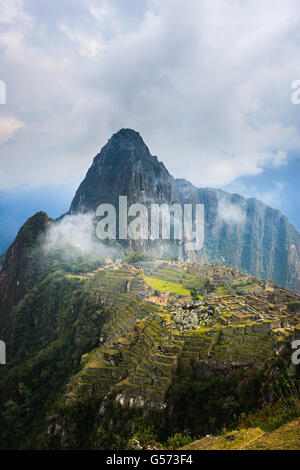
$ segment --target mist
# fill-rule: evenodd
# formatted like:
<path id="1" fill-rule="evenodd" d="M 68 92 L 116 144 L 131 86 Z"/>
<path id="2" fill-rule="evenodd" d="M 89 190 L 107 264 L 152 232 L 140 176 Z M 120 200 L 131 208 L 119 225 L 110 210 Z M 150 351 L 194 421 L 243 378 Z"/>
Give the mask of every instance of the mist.
<path id="1" fill-rule="evenodd" d="M 244 224 L 246 217 L 246 213 L 240 205 L 233 203 L 220 197 L 218 200 L 217 213 L 217 218 L 221 221 L 228 223 L 235 224 Z"/>
<path id="2" fill-rule="evenodd" d="M 117 249 L 106 245 L 96 238 L 94 213 L 88 213 L 86 214 L 68 215 L 50 225 L 49 228 L 42 241 L 43 250 L 45 255 L 50 256 L 54 256 L 59 259 L 64 263 L 76 263 L 93 261 L 94 262 L 104 262 L 106 258 L 114 258 L 119 254 Z"/>

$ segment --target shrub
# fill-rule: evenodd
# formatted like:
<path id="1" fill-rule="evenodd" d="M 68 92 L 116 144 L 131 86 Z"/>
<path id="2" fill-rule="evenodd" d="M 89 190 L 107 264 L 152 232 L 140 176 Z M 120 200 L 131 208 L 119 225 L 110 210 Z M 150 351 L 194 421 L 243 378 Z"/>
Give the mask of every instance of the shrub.
<path id="1" fill-rule="evenodd" d="M 299 310 L 300 310 L 300 302 L 290 302 L 287 304 L 287 308 L 289 312 L 293 313 Z"/>
<path id="2" fill-rule="evenodd" d="M 193 441 L 193 439 L 189 434 L 185 433 L 177 433 L 170 437 L 169 437 L 166 443 L 166 447 L 169 449 L 177 449 L 181 447 L 185 446 L 189 444 Z"/>

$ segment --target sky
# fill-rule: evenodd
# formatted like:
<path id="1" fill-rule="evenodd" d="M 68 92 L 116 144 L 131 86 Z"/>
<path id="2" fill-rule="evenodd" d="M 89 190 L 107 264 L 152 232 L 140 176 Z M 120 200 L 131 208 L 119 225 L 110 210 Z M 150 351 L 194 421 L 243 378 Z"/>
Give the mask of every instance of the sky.
<path id="1" fill-rule="evenodd" d="M 300 0 L 128 0 L 0 0 L 0 80 L 6 85 L 6 104 L 0 104 L 0 234 L 10 239 L 24 220 L 37 210 L 46 210 L 53 218 L 68 210 L 73 195 L 95 156 L 113 133 L 123 127 L 132 128 L 140 132 L 151 152 L 162 160 L 173 176 L 186 178 L 197 186 L 217 187 L 249 197 L 255 197 L 285 213 L 299 231 L 300 107 L 292 97 L 298 91 L 292 88 L 300 77 Z"/>

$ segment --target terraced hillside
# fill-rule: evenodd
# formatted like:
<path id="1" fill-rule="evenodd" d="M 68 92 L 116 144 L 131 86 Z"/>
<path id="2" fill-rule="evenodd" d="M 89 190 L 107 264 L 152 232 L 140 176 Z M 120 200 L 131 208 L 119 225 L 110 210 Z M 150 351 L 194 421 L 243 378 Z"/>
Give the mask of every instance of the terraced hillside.
<path id="1" fill-rule="evenodd" d="M 172 341 L 160 317 L 161 307 L 152 302 L 141 300 L 148 288 L 143 278 L 141 271 L 128 266 L 123 266 L 118 269 L 111 269 L 100 271 L 94 278 L 91 285 L 95 293 L 100 296 L 102 305 L 105 311 L 109 312 L 109 319 L 103 326 L 100 338 L 101 346 L 94 351 L 82 357 L 84 368 L 72 380 L 65 398 L 67 402 L 79 396 L 88 394 L 108 392 L 113 385 L 120 393 L 119 401 L 123 402 L 122 391 L 136 402 L 136 397 L 142 393 L 146 400 L 155 403 L 161 403 L 170 384 L 172 375 L 177 366 L 177 357 L 174 353 L 179 351 L 181 342 L 177 339 Z"/>
<path id="2" fill-rule="evenodd" d="M 72 446 L 69 416 L 79 403 L 95 399 L 100 413 L 93 419 L 104 428 L 111 411 L 107 411 L 107 403 L 114 403 L 122 409 L 138 409 L 142 414 L 151 409 L 158 413 L 169 408 L 169 392 L 182 374 L 198 371 L 200 381 L 211 375 L 229 376 L 237 371 L 262 367 L 264 363 L 276 358 L 284 348 L 288 347 L 297 330 L 298 314 L 290 312 L 289 305 L 299 303 L 300 296 L 286 289 L 280 288 L 274 283 L 263 281 L 232 268 L 216 266 L 202 266 L 198 264 L 159 261 L 133 265 L 117 264 L 99 270 L 90 277 L 85 287 L 98 299 L 106 319 L 99 333 L 99 346 L 83 355 L 81 361 L 81 370 L 69 381 L 59 405 L 58 414 L 51 417 L 49 428 L 50 437 L 60 422 L 60 445 L 67 447 Z"/>

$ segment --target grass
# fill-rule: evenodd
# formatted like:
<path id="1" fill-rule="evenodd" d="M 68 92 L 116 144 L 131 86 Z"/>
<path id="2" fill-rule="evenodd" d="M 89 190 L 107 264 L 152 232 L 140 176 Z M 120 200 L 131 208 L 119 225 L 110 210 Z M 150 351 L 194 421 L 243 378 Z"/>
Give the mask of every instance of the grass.
<path id="1" fill-rule="evenodd" d="M 243 287 L 244 292 L 245 291 L 248 291 L 253 290 L 260 289 L 262 288 L 258 285 L 251 285 Z"/>
<path id="2" fill-rule="evenodd" d="M 250 450 L 300 450 L 300 418 L 299 418 L 291 422 L 282 426 L 276 430 L 270 433 L 265 434 L 265 435 L 244 447 L 245 449 Z"/>
<path id="3" fill-rule="evenodd" d="M 289 392 L 279 393 L 280 400 L 274 404 L 265 407 L 252 413 L 244 414 L 240 417 L 239 423 L 236 429 L 231 431 L 225 431 L 218 436 L 207 436 L 192 443 L 182 448 L 184 449 L 195 450 L 287 450 L 300 450 L 300 403 L 298 391 L 291 380 Z"/>
<path id="4" fill-rule="evenodd" d="M 215 437 L 213 436 L 207 436 L 184 447 L 181 449 L 198 450 L 238 450 L 242 448 L 246 445 L 256 440 L 264 435 L 264 431 L 259 428 L 253 428 L 249 429 L 244 429 L 237 431 L 228 432 L 220 436 Z"/>
<path id="5" fill-rule="evenodd" d="M 300 426 L 300 401 L 299 384 L 292 376 L 290 371 L 287 371 L 286 375 L 275 381 L 269 386 L 277 398 L 277 401 L 262 408 L 246 414 L 243 412 L 238 421 L 237 429 L 252 428 L 259 428 L 266 433 L 266 437 L 263 437 L 261 447 L 258 440 L 257 447 L 250 446 L 249 449 L 300 449 L 300 440 L 299 436 Z M 294 438 L 298 431 L 297 439 Z"/>
<path id="6" fill-rule="evenodd" d="M 178 283 L 170 281 L 165 281 L 154 277 L 146 276 L 145 279 L 148 284 L 154 289 L 161 291 L 165 291 L 169 290 L 170 292 L 186 296 L 190 296 L 190 291 L 182 286 L 180 283 Z"/>
<path id="7" fill-rule="evenodd" d="M 242 415 L 240 420 L 239 427 L 259 427 L 265 431 L 273 431 L 282 425 L 296 418 L 300 418 L 300 399 L 296 396 L 294 396 L 294 392 L 292 391 L 289 396 L 283 397 L 273 405 L 266 406 L 260 410 L 246 415 Z"/>
<path id="8" fill-rule="evenodd" d="M 66 274 L 65 277 L 71 279 L 76 279 L 85 280 L 89 279 L 88 275 L 82 275 L 76 274 L 78 275 L 72 274 Z M 89 276 L 93 274 L 91 273 L 89 273 Z"/>
<path id="9" fill-rule="evenodd" d="M 154 277 L 163 281 L 165 279 L 161 279 L 162 275 L 168 281 L 178 283 L 182 283 L 183 287 L 188 289 L 192 288 L 203 287 L 204 281 L 197 278 L 194 274 L 186 273 L 187 272 L 181 273 L 183 272 L 169 270 L 169 269 L 158 268 L 151 273 L 151 277 Z"/>
<path id="10" fill-rule="evenodd" d="M 194 275 L 189 273 L 178 271 L 161 268 L 157 268 L 153 273 L 162 274 L 166 273 L 172 276 L 175 276 L 175 278 L 186 279 L 194 279 L 197 277 Z"/>
<path id="11" fill-rule="evenodd" d="M 193 442 L 180 449 L 189 450 L 300 450 L 300 441 L 299 437 L 300 433 L 300 418 L 299 418 L 281 426 L 277 429 L 271 432 L 265 432 L 258 427 L 254 428 L 243 429 L 227 432 L 217 437 L 211 436 L 207 436 L 199 440 Z"/>

